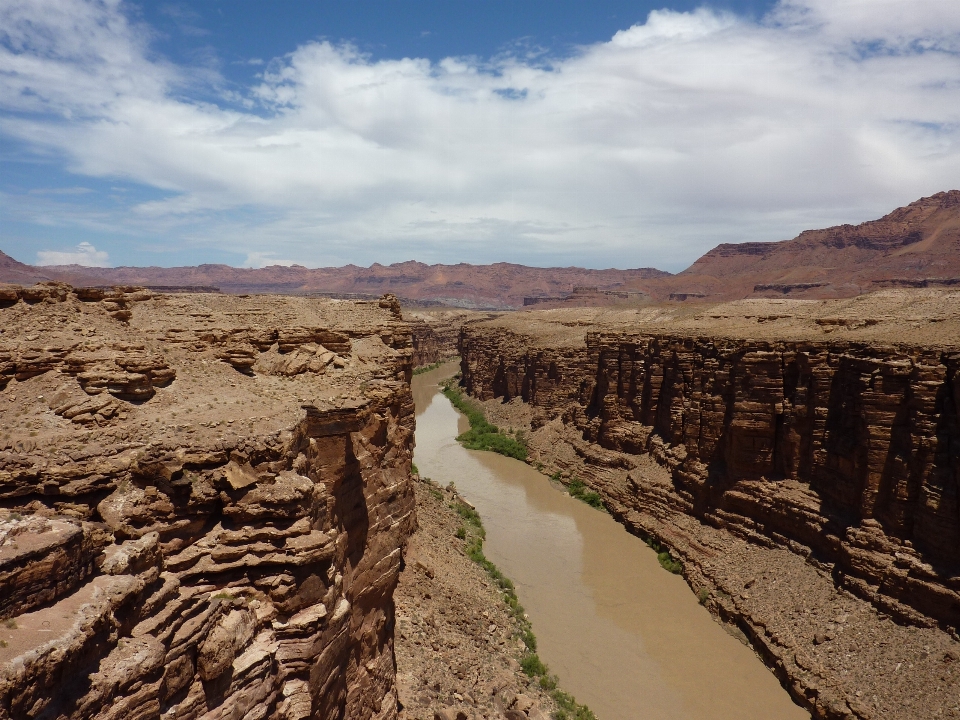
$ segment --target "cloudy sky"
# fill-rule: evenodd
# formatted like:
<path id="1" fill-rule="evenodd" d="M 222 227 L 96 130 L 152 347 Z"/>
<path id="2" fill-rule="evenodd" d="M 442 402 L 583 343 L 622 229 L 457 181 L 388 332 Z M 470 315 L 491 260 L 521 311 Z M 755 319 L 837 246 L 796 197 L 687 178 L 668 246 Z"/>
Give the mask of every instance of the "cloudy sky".
<path id="1" fill-rule="evenodd" d="M 803 229 L 872 219 L 924 195 L 960 187 L 960 2 L 956 0 L 762 0 L 717 4 L 555 0 L 381 0 L 130 2 L 115 0 L 0 0 L 0 249 L 25 262 L 164 266 L 210 262 L 255 266 L 296 262 L 309 266 L 425 261 L 681 269 L 719 242 L 786 239 Z"/>

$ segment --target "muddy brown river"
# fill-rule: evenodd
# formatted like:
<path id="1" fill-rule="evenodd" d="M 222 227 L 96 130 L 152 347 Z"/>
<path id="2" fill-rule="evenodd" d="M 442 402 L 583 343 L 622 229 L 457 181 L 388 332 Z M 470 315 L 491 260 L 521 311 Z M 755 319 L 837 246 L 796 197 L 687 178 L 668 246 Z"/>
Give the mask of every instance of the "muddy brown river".
<path id="1" fill-rule="evenodd" d="M 486 452 L 464 450 L 454 438 L 467 427 L 466 422 L 438 390 L 437 383 L 458 370 L 453 363 L 412 379 L 417 419 L 415 461 L 421 473 L 442 484 L 454 482 L 461 494 L 477 507 L 486 529 L 485 555 L 515 582 L 517 593 L 532 622 L 540 656 L 559 677 L 563 688 L 591 707 L 600 720 L 809 720 L 810 715 L 794 704 L 776 679 L 748 647 L 726 632 L 699 603 L 682 578 L 662 570 L 655 553 L 606 514 L 566 495 L 535 469 L 513 459 Z"/>

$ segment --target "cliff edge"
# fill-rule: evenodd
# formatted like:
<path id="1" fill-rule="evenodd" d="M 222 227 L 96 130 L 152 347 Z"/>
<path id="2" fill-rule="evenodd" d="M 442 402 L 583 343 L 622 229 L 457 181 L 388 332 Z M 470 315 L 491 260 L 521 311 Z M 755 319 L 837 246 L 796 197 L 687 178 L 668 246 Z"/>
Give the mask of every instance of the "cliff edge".
<path id="1" fill-rule="evenodd" d="M 410 469 L 415 414 L 410 392 L 411 340 L 395 299 L 364 303 L 298 298 L 158 294 L 135 288 L 104 290 L 52 284 L 0 288 L 0 411 L 5 419 L 0 447 L 0 718 L 395 718 L 398 712 L 393 645 L 395 617 L 392 595 L 400 573 L 402 549 L 416 522 Z"/>

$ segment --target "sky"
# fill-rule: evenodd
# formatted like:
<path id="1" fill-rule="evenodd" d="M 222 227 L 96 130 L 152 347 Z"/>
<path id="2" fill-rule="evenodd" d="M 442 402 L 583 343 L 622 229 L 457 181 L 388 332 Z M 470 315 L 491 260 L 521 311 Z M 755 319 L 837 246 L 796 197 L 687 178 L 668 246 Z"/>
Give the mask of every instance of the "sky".
<path id="1" fill-rule="evenodd" d="M 0 0 L 0 249 L 24 263 L 104 266 L 221 263 L 245 267 L 297 263 L 310 267 L 399 262 L 513 262 L 537 266 L 654 267 L 678 272 L 720 242 L 785 240 L 807 229 L 874 219 L 917 198 L 960 187 L 960 1 L 951 0 L 728 0 L 722 3 L 543 0 L 194 0 L 190 2 L 135 2 L 123 0 Z"/>

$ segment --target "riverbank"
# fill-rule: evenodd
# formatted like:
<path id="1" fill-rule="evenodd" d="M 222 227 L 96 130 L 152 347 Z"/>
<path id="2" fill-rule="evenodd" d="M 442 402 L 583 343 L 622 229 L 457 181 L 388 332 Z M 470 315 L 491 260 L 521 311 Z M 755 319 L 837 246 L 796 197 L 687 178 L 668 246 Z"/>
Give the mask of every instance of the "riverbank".
<path id="1" fill-rule="evenodd" d="M 796 706 L 751 651 L 721 629 L 697 601 L 681 577 L 664 571 L 655 554 L 642 540 L 627 533 L 612 516 L 558 490 L 535 469 L 508 456 L 465 449 L 455 438 L 468 430 L 467 422 L 438 391 L 437 383 L 457 370 L 447 365 L 441 371 L 416 377 L 412 388 L 417 410 L 415 461 L 422 472 L 445 484 L 452 481 L 482 516 L 486 530 L 485 555 L 516 583 L 516 591 L 537 633 L 537 653 L 559 678 L 562 686 L 604 720 L 641 717 L 650 720 L 687 720 L 694 717 L 715 720 L 762 720 L 810 717 Z M 510 433 L 509 422 L 500 425 Z"/>
<path id="2" fill-rule="evenodd" d="M 454 508 L 463 501 L 453 487 L 441 488 L 420 476 L 415 476 L 418 528 L 407 545 L 403 570 L 395 593 L 397 678 L 401 720 L 465 719 L 547 720 L 559 709 L 538 682 L 525 674 L 519 664 L 527 649 L 521 637 L 526 629 L 514 616 L 502 591 L 488 573 L 468 556 L 468 546 L 472 538 L 466 533 L 464 519 Z"/>

